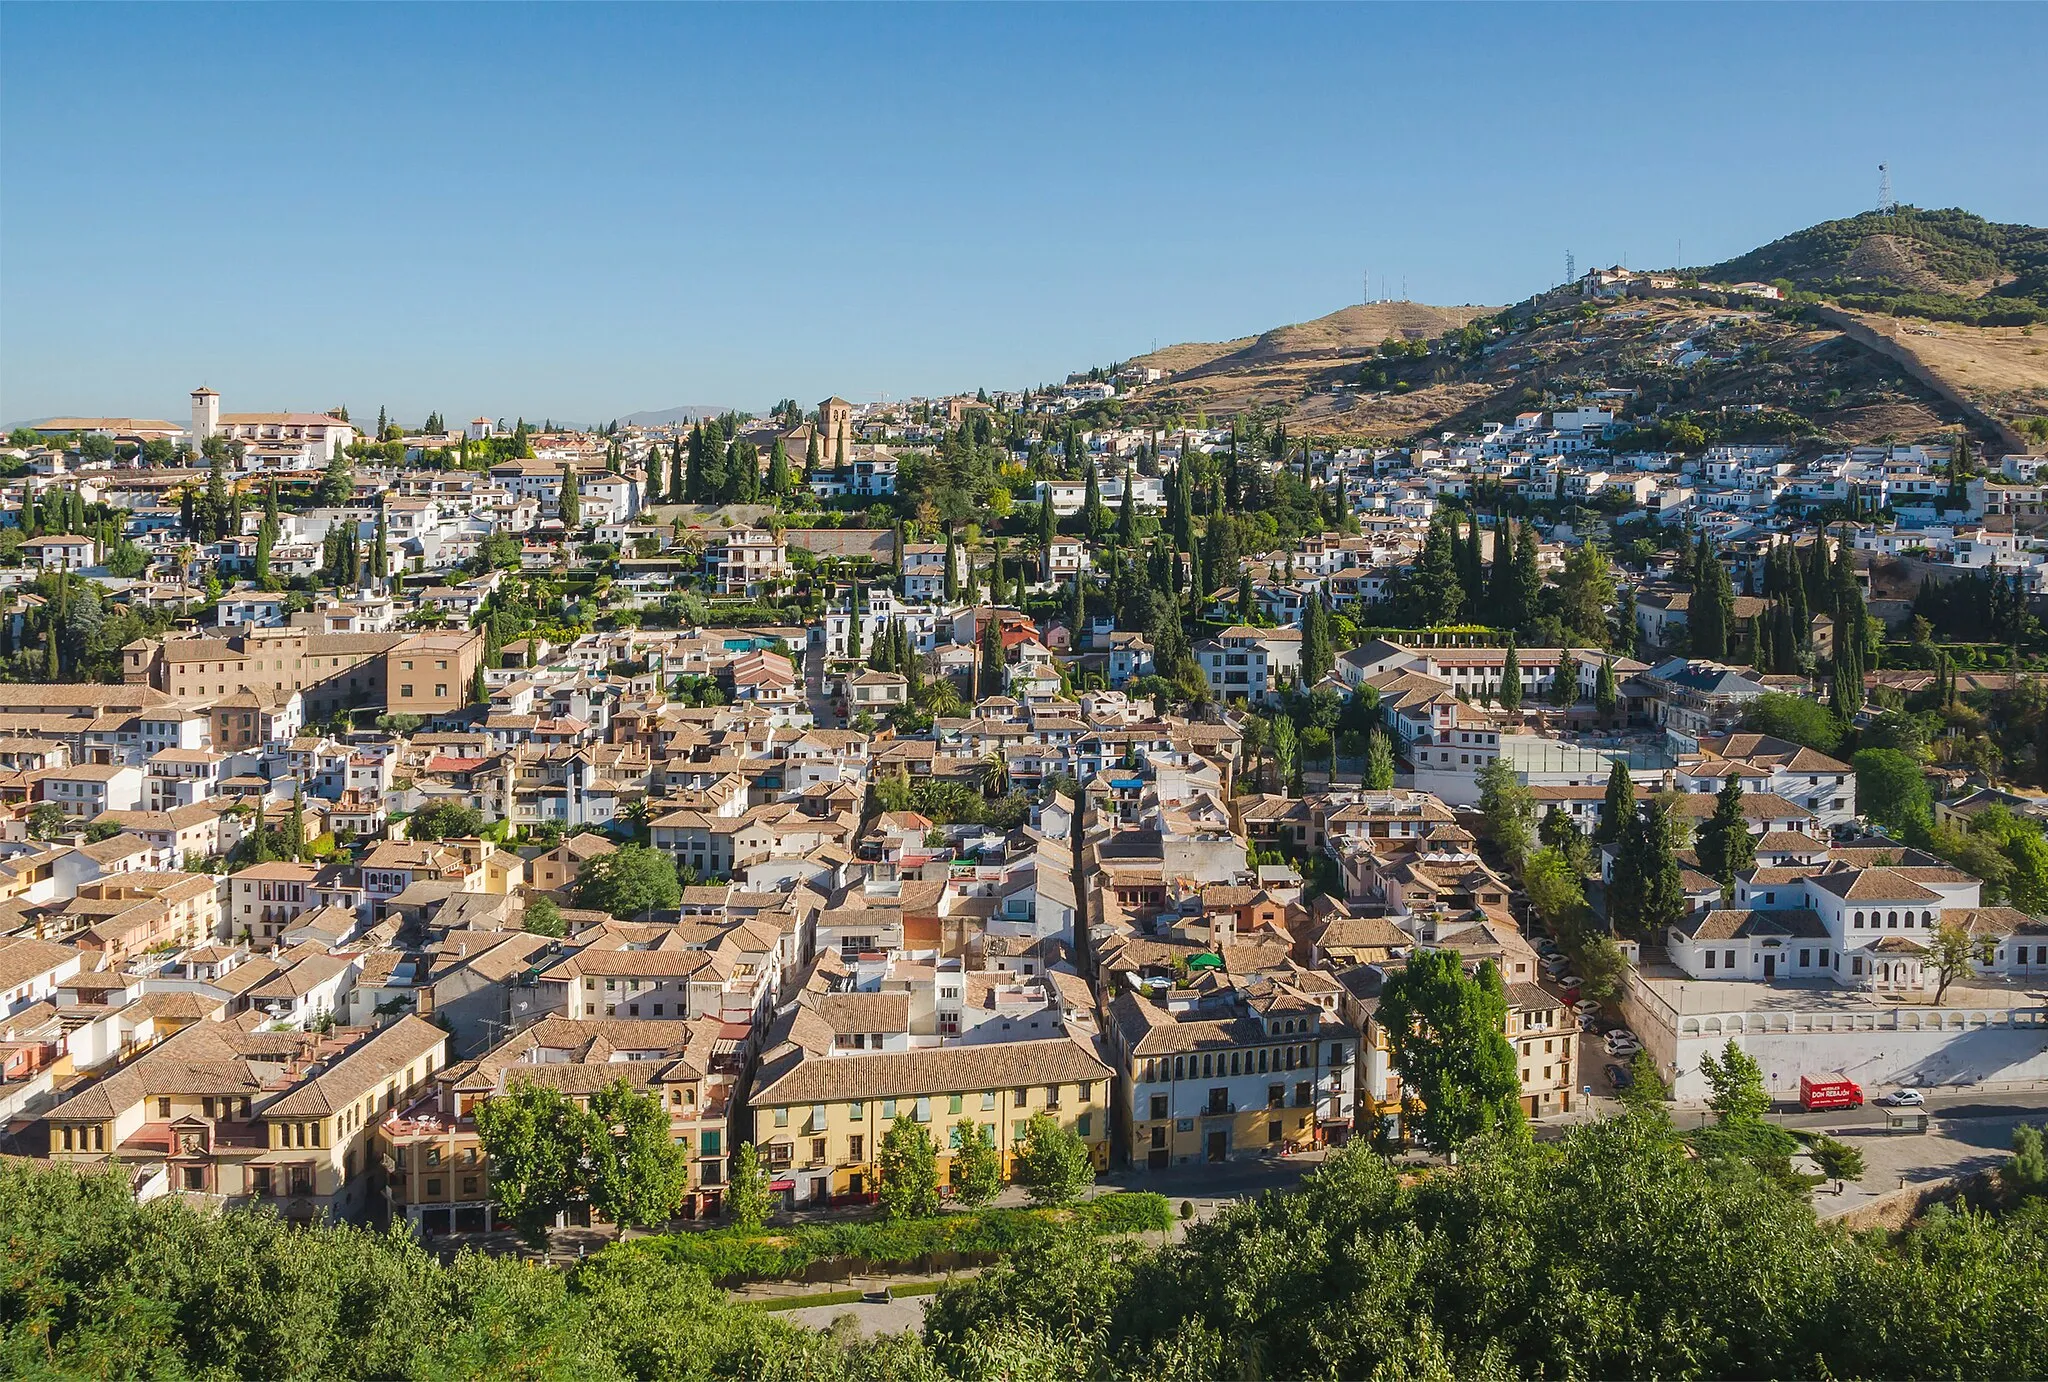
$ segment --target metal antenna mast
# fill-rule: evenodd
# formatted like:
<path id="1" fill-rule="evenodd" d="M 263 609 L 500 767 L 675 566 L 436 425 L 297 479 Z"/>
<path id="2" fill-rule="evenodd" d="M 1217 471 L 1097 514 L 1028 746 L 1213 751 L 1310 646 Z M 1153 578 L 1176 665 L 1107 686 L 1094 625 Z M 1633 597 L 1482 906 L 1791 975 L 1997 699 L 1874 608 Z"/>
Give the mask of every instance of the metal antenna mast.
<path id="1" fill-rule="evenodd" d="M 1878 168 L 1880 178 L 1877 210 L 1881 214 L 1889 215 L 1896 211 L 1896 204 L 1893 198 L 1888 163 L 1879 163 Z"/>
<path id="2" fill-rule="evenodd" d="M 1566 274 L 1565 281 L 1567 285 L 1575 282 L 1577 278 L 1575 260 L 1575 255 L 1568 249 L 1565 256 Z"/>

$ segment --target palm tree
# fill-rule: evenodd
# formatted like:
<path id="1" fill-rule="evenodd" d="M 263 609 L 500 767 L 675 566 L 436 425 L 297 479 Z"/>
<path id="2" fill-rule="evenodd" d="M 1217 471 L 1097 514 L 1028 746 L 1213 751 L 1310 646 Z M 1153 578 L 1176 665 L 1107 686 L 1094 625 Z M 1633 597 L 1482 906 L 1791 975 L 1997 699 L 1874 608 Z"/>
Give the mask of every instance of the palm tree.
<path id="1" fill-rule="evenodd" d="M 980 786 L 986 796 L 999 797 L 1007 793 L 1009 780 L 1006 759 L 1000 749 L 991 750 L 981 761 Z"/>

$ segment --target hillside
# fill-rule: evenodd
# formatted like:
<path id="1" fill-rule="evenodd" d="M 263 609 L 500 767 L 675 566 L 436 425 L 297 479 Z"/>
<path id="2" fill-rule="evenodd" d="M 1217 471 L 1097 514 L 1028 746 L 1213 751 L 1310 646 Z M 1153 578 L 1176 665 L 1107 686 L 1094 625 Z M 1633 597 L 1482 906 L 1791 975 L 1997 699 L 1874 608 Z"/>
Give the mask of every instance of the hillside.
<path id="1" fill-rule="evenodd" d="M 1649 419 L 1683 412 L 1724 440 L 1784 440 L 1815 445 L 1943 438 L 1961 424 L 1998 452 L 2048 441 L 2048 330 L 2029 324 L 2037 310 L 2048 320 L 2048 230 L 1995 224 L 1961 211 L 1921 212 L 1908 208 L 1890 216 L 1866 215 L 1816 226 L 1714 267 L 1686 273 L 1703 282 L 1777 281 L 1806 296 L 1782 305 L 1684 287 L 1587 302 L 1569 290 L 1548 293 L 1505 314 L 1483 308 L 1384 303 L 1346 307 L 1325 317 L 1230 341 L 1169 346 L 1133 361 L 1169 372 L 1167 378 L 1102 405 L 1107 417 L 1165 425 L 1252 411 L 1303 433 L 1389 443 L 1581 399 L 1596 390 L 1631 389 L 1630 416 Z M 1432 348 L 1383 356 L 1378 347 L 1389 338 Z M 1483 328 L 1484 339 L 1452 339 L 1469 323 Z"/>
<path id="2" fill-rule="evenodd" d="M 1794 289 L 1826 297 L 1853 309 L 1885 311 L 1992 326 L 2015 326 L 2048 319 L 2048 229 L 1995 223 L 1960 209 L 1930 210 L 1902 207 L 1892 214 L 1869 212 L 1803 229 L 1729 261 L 1696 271 L 1701 280 L 1716 282 L 1760 281 L 1789 283 Z"/>
<path id="3" fill-rule="evenodd" d="M 729 411 L 725 408 L 701 405 L 683 405 L 665 409 L 637 412 L 618 418 L 619 424 L 649 427 L 669 426 L 679 423 L 690 423 L 720 416 Z"/>
<path id="4" fill-rule="evenodd" d="M 1369 355 L 1386 339 L 1425 340 L 1439 336 L 1498 309 L 1479 307 L 1441 308 L 1410 302 L 1385 302 L 1347 306 L 1326 316 L 1226 342 L 1174 345 L 1134 359 L 1131 363 L 1193 376 L 1341 357 Z"/>

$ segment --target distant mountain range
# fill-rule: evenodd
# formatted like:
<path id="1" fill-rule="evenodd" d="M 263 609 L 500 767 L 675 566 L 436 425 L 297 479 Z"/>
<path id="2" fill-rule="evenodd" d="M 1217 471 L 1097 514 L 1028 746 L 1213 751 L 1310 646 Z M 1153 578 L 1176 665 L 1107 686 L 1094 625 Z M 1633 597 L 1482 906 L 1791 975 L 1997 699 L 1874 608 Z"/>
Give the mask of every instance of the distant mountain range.
<path id="1" fill-rule="evenodd" d="M 618 419 L 621 425 L 660 426 L 682 423 L 690 423 L 721 415 L 734 410 L 726 406 L 682 405 L 665 409 L 637 412 L 623 416 Z"/>

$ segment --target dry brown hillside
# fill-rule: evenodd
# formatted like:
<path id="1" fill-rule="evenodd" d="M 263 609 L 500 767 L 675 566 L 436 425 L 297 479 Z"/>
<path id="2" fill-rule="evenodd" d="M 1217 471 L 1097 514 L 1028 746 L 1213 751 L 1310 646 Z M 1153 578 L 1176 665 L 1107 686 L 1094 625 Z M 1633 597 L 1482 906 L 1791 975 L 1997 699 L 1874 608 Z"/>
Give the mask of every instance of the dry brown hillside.
<path id="1" fill-rule="evenodd" d="M 1118 399 L 1119 416 L 1161 422 L 1261 410 L 1298 432 L 1338 438 L 1395 441 L 1508 416 L 1608 386 L 1635 389 L 1634 416 L 1693 412 L 1719 417 L 1730 439 L 1803 438 L 1818 443 L 1940 438 L 1962 418 L 1948 392 L 1916 382 L 1904 364 L 1857 343 L 1838 327 L 1796 323 L 1767 312 L 1672 299 L 1603 304 L 1587 319 L 1575 313 L 1501 338 L 1481 359 L 1441 354 L 1390 363 L 1375 356 L 1386 337 L 1437 338 L 1487 310 L 1387 303 L 1347 308 L 1328 317 L 1232 342 L 1170 347 L 1138 361 L 1175 372 Z M 2014 331 L 1969 332 L 1997 341 L 2005 370 L 2031 361 L 2032 340 Z M 1674 358 L 1688 344 L 1704 349 L 1711 361 L 1687 367 Z M 1943 337 L 1907 338 L 1955 344 L 1958 330 L 1942 324 Z M 1788 427 L 1770 420 L 1786 413 L 1803 421 Z"/>
<path id="2" fill-rule="evenodd" d="M 2048 328 L 1982 327 L 1856 312 L 1852 317 L 1931 374 L 1937 384 L 1990 417 L 2009 424 L 2023 418 L 2048 416 Z"/>
<path id="3" fill-rule="evenodd" d="M 1276 328 L 1257 335 L 1219 343 L 1193 343 L 1170 346 L 1135 359 L 1132 363 L 1192 376 L 1245 367 L 1270 367 L 1291 362 L 1368 355 L 1390 336 L 1408 340 L 1431 339 L 1499 309 L 1486 307 L 1437 307 L 1410 301 L 1352 305 L 1311 321 Z"/>

